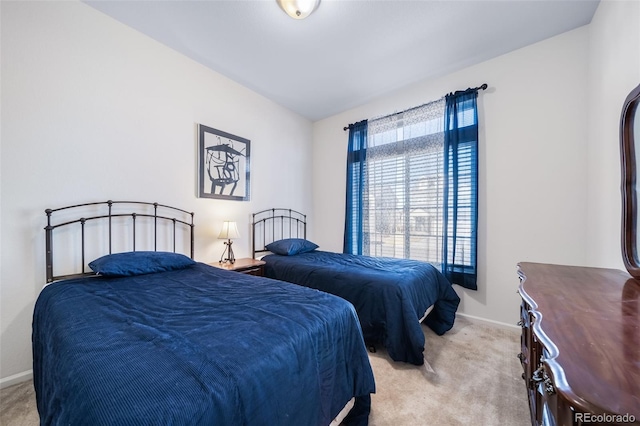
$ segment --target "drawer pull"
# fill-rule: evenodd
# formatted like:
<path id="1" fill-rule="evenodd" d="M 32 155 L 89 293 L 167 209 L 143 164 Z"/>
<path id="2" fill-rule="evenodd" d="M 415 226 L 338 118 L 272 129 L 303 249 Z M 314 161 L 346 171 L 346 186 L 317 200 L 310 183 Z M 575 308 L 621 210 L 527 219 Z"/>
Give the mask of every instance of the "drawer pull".
<path id="1" fill-rule="evenodd" d="M 551 380 L 546 373 L 542 364 L 535 371 L 532 376 L 532 381 L 536 384 L 542 384 L 545 392 L 550 395 L 555 394 L 555 389 Z"/>
<path id="2" fill-rule="evenodd" d="M 521 327 L 525 326 L 524 325 L 524 321 L 522 319 L 518 321 L 517 325 Z"/>

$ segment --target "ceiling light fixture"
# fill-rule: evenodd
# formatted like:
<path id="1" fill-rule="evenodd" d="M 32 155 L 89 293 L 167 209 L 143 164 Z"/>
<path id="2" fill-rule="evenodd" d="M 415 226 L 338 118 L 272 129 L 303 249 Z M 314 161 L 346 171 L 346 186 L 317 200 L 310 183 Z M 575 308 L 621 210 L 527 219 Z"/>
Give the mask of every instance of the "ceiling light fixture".
<path id="1" fill-rule="evenodd" d="M 275 0 L 281 8 L 286 14 L 295 19 L 304 19 L 316 10 L 319 5 L 321 0 Z"/>

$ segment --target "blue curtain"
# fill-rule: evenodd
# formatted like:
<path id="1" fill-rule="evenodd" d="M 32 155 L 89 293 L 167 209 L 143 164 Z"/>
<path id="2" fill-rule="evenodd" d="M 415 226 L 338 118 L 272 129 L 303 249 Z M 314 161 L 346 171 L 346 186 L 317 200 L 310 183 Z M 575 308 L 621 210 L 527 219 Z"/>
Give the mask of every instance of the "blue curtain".
<path id="1" fill-rule="evenodd" d="M 347 162 L 347 174 L 345 226 L 343 252 L 353 254 L 363 254 L 363 222 L 364 218 L 363 211 L 364 176 L 365 172 L 367 143 L 367 119 L 351 125 L 350 124 L 349 131 Z"/>
<path id="2" fill-rule="evenodd" d="M 444 230 L 443 235 L 442 272 L 451 282 L 477 291 L 477 220 L 478 190 L 478 145 L 477 90 L 469 89 L 450 94 L 445 97 L 446 101 L 444 123 L 444 169 L 443 220 Z"/>

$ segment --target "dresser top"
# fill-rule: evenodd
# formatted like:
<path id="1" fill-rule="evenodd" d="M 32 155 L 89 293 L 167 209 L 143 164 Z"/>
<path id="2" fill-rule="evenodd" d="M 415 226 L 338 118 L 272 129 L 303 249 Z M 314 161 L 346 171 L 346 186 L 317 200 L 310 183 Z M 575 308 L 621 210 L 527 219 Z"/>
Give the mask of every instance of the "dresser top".
<path id="1" fill-rule="evenodd" d="M 618 270 L 532 263 L 519 263 L 521 282 L 519 291 L 535 318 L 533 332 L 548 352 L 545 363 L 551 371 L 556 389 L 577 406 L 587 411 L 620 414 L 631 414 L 640 419 L 640 283 L 624 272 Z"/>

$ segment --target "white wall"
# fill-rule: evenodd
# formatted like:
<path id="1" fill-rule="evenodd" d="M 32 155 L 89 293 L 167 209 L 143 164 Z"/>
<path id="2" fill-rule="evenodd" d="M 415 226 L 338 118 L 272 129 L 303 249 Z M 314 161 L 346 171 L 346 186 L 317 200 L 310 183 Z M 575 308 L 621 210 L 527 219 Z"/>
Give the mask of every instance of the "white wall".
<path id="1" fill-rule="evenodd" d="M 489 89 L 479 94 L 480 139 L 479 160 L 479 279 L 477 292 L 454 286 L 462 299 L 460 313 L 515 325 L 518 317 L 518 305 L 516 264 L 520 261 L 528 261 L 584 264 L 586 259 L 585 238 L 587 195 L 585 181 L 587 176 L 586 147 L 588 28 L 583 27 L 441 78 L 420 83 L 366 105 L 314 123 L 314 176 L 315 234 L 322 248 L 341 251 L 344 208 L 344 191 L 347 132 L 342 130 L 345 125 L 359 120 L 388 114 L 437 99 L 448 92 L 488 83 Z"/>
<path id="2" fill-rule="evenodd" d="M 614 1 L 606 0 L 601 2 L 589 28 L 590 43 L 588 68 L 589 116 L 587 125 L 588 133 L 588 178 L 587 261 L 589 265 L 615 268 L 624 270 L 621 254 L 621 185 L 619 131 L 620 116 L 624 101 L 629 92 L 640 83 L 640 1 Z"/>
<path id="3" fill-rule="evenodd" d="M 462 299 L 460 313 L 511 324 L 518 320 L 516 262 L 528 261 L 623 268 L 620 251 L 620 175 L 618 129 L 621 107 L 626 96 L 640 81 L 640 1 L 603 0 L 589 25 L 438 79 L 428 80 L 362 106 L 315 123 L 313 131 L 315 233 L 318 243 L 327 250 L 341 251 L 344 208 L 344 190 L 347 135 L 342 129 L 350 123 L 395 112 L 436 99 L 448 92 L 489 83 L 489 89 L 479 95 L 480 133 L 479 289 L 476 293 L 454 285 Z"/>
<path id="4" fill-rule="evenodd" d="M 584 183 L 587 175 L 586 165 L 587 67 L 588 29 L 583 27 L 449 75 L 417 84 L 372 103 L 314 123 L 314 197 L 316 229 L 325 229 L 316 242 L 328 250 L 341 250 L 344 209 L 344 191 L 345 167 L 340 166 L 330 174 L 325 174 L 326 164 L 345 164 L 347 133 L 342 130 L 345 125 L 359 120 L 388 114 L 437 99 L 449 92 L 488 83 L 489 89 L 479 94 L 480 139 L 479 166 L 478 292 L 453 286 L 463 299 L 458 312 L 514 325 L 518 317 L 518 305 L 516 265 L 519 261 L 529 261 L 580 264 L 585 263 L 587 190 Z"/>
<path id="5" fill-rule="evenodd" d="M 311 180 L 301 179 L 311 168 L 311 126 L 310 122 L 79 2 L 1 2 L 1 115 L 1 261 L 0 286 L 1 312 L 0 384 L 6 385 L 23 378 L 31 367 L 31 317 L 35 300 L 44 281 L 44 209 L 89 201 L 116 199 L 156 201 L 196 212 L 196 260 L 218 261 L 224 245 L 216 238 L 224 218 L 237 219 L 242 237 L 233 243 L 237 257 L 250 256 L 249 223 L 251 211 L 276 206 L 290 206 L 302 211 L 311 211 Z M 196 198 L 196 123 L 201 123 L 251 140 L 252 201 L 248 202 L 224 201 Z M 286 152 L 288 167 L 279 167 Z"/>

